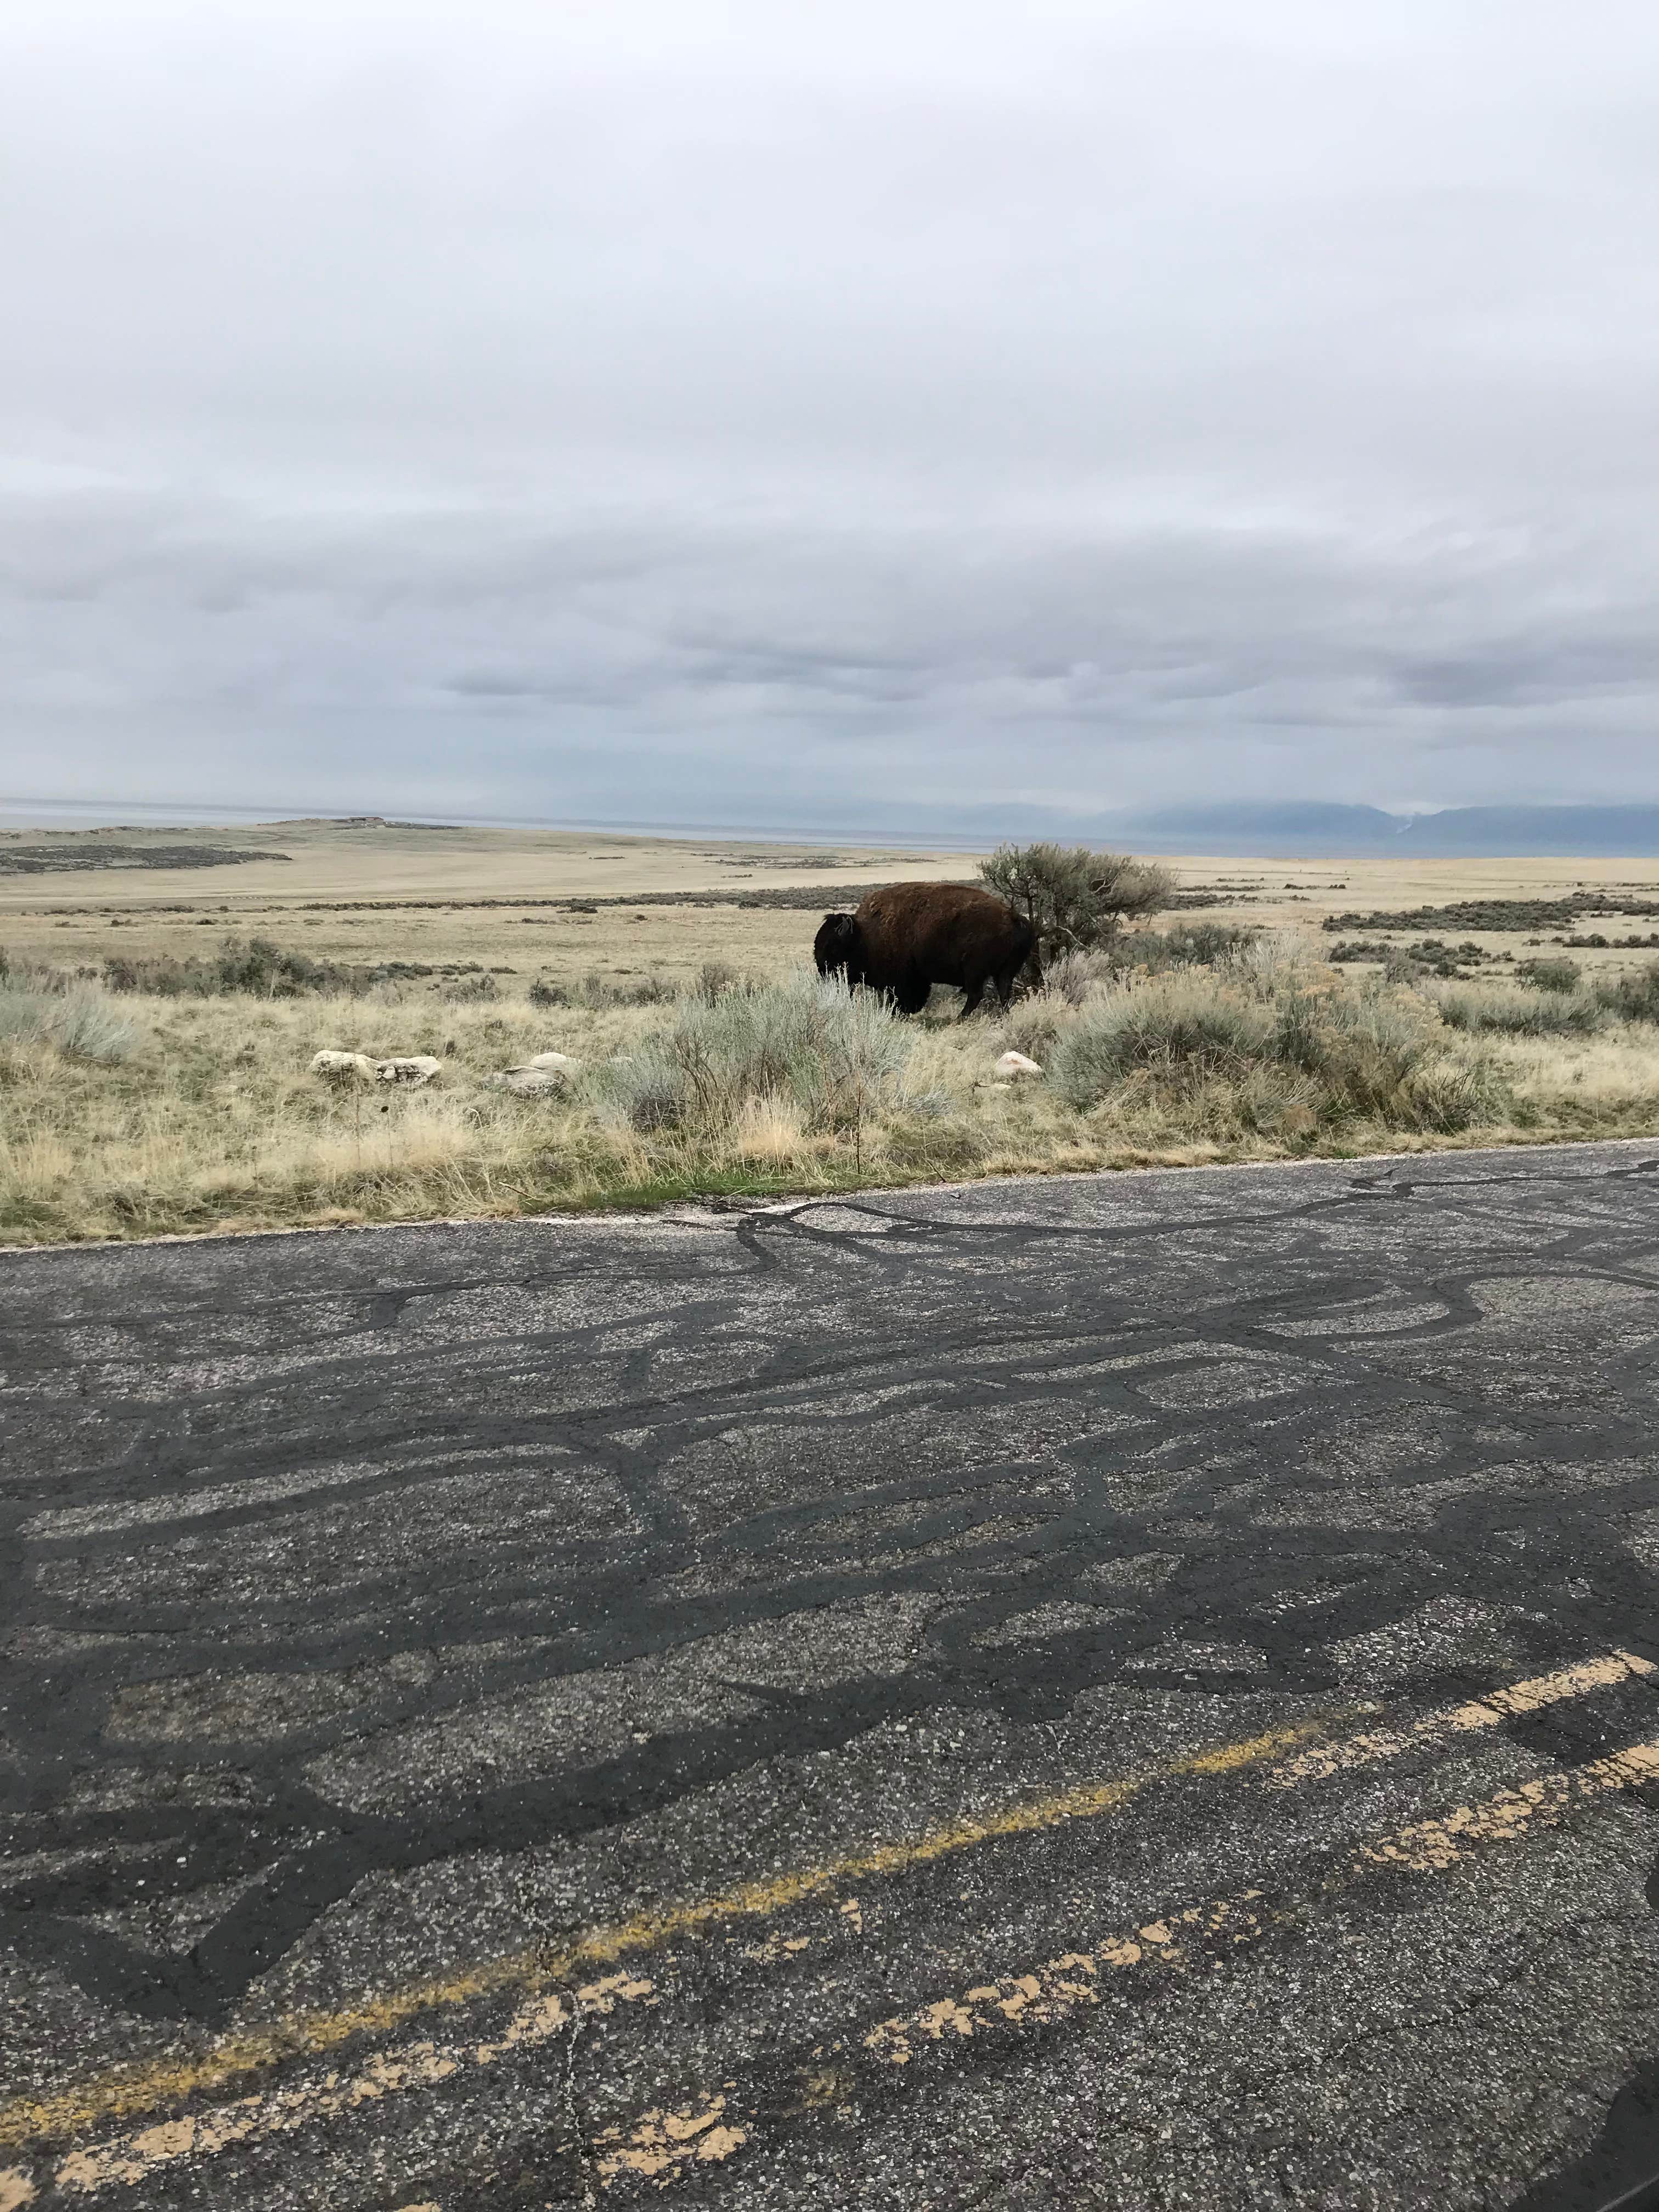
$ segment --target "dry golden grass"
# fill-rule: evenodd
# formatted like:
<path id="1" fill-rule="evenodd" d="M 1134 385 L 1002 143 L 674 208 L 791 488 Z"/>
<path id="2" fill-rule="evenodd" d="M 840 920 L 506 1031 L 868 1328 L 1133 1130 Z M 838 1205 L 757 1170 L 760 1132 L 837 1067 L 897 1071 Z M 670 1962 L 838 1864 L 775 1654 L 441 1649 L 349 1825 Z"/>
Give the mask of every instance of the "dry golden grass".
<path id="1" fill-rule="evenodd" d="M 915 1027 L 906 1093 L 927 1107 L 877 1114 L 854 1133 L 808 1128 L 797 1103 L 755 1097 L 717 1133 L 639 1133 L 591 1097 L 521 1098 L 489 1086 L 490 1074 L 550 1048 L 593 1064 L 630 1051 L 671 1017 L 665 1006 L 535 1008 L 526 995 L 538 974 L 571 987 L 590 971 L 624 988 L 652 975 L 684 986 L 713 957 L 765 980 L 783 976 L 807 958 L 819 908 L 606 907 L 590 915 L 494 901 L 810 884 L 832 906 L 842 884 L 897 875 L 969 877 L 973 855 L 895 855 L 848 845 L 829 869 L 812 851 L 701 842 L 317 827 L 225 832 L 225 842 L 292 852 L 295 859 L 201 871 L 58 875 L 0 880 L 0 948 L 72 971 L 117 956 L 198 957 L 229 931 L 256 932 L 321 960 L 476 963 L 503 970 L 495 1003 L 446 1003 L 434 980 L 356 999 L 119 999 L 140 1039 L 126 1061 L 93 1066 L 39 1042 L 0 1044 L 0 1239 L 33 1242 L 657 1203 L 695 1193 L 815 1191 L 942 1178 L 1659 1132 L 1659 1029 L 1638 1023 L 1579 1039 L 1443 1038 L 1445 1066 L 1492 1070 L 1503 1108 L 1449 1133 L 1330 1115 L 1292 1076 L 1126 1079 L 1099 1108 L 1079 1112 L 1050 1083 L 999 1086 L 993 1062 L 1010 1043 L 1043 1061 L 1077 1011 L 1054 996 L 1018 1004 L 1010 1018 L 952 1025 L 948 1006 Z M 1235 902 L 1203 916 L 1294 928 L 1315 950 L 1323 913 L 1475 897 L 1542 896 L 1605 883 L 1659 897 L 1659 862 L 1302 863 L 1201 860 L 1176 864 L 1187 884 L 1218 885 Z M 441 1084 L 428 1091 L 331 1091 L 305 1072 L 323 1046 L 384 1055 L 430 1051 L 445 1062 Z M 1577 953 L 1591 979 L 1644 956 Z M 1476 938 L 1520 954 L 1518 936 Z"/>
<path id="2" fill-rule="evenodd" d="M 1510 1086 L 1504 1111 L 1449 1134 L 1431 1135 L 1356 1115 L 1324 1121 L 1288 1077 L 1132 1077 L 1092 1111 L 1076 1111 L 1050 1082 L 1000 1085 L 994 1061 L 1005 1045 L 1077 1020 L 1076 1009 L 1017 1007 L 1008 1023 L 929 1017 L 914 1028 L 903 1105 L 875 1114 L 856 1132 L 811 1133 L 793 1101 L 750 1097 L 722 1132 L 694 1137 L 671 1129 L 642 1134 L 594 1096 L 520 1097 L 490 1085 L 492 1073 L 553 1048 L 593 1066 L 632 1050 L 672 1017 L 669 1007 L 537 1010 L 520 999 L 466 1006 L 413 991 L 401 1000 L 120 999 L 141 1032 L 137 1050 L 122 1064 L 93 1066 L 39 1042 L 0 1046 L 0 1239 L 31 1243 L 359 1221 L 495 1216 L 607 1205 L 651 1205 L 699 1193 L 817 1191 L 928 1180 L 1659 1131 L 1659 1029 L 1635 1024 L 1583 1040 L 1470 1042 L 1447 1031 L 1446 1066 L 1482 1062 Z M 441 1083 L 426 1091 L 328 1087 L 306 1072 L 312 1052 L 324 1046 L 379 1055 L 429 1051 L 445 1062 Z"/>
<path id="3" fill-rule="evenodd" d="M 845 844 L 829 851 L 803 846 L 562 832 L 301 824 L 120 831 L 119 842 L 133 845 L 191 843 L 285 853 L 290 858 L 203 869 L 84 871 L 0 878 L 0 945 L 14 953 L 73 966 L 119 954 L 189 957 L 228 931 L 261 933 L 325 960 L 471 962 L 514 968 L 522 986 L 539 970 L 573 976 L 590 969 L 622 981 L 647 972 L 686 980 L 712 955 L 760 974 L 781 975 L 805 956 L 817 911 L 665 906 L 605 907 L 587 916 L 532 903 L 541 900 L 805 887 L 822 890 L 826 908 L 841 902 L 841 886 L 891 878 L 972 878 L 981 855 Z M 1183 885 L 1214 887 L 1225 900 L 1213 918 L 1314 929 L 1327 914 L 1485 898 L 1545 897 L 1607 884 L 1659 899 L 1659 860 L 1297 860 L 1186 857 L 1170 862 Z M 1628 963 L 1631 956 L 1595 951 L 1577 955 L 1595 975 Z M 1489 951 L 1521 948 L 1517 937 L 1460 930 Z M 63 833 L 15 832 L 31 843 Z"/>
<path id="4" fill-rule="evenodd" d="M 205 843 L 288 854 L 291 858 L 208 868 L 78 871 L 0 878 L 0 945 L 15 955 L 71 965 L 118 955 L 188 958 L 228 932 L 264 934 L 323 959 L 370 964 L 387 960 L 508 965 L 526 981 L 540 969 L 577 975 L 591 968 L 614 979 L 653 971 L 688 980 L 714 951 L 744 966 L 780 974 L 799 961 L 816 927 L 816 912 L 647 906 L 579 915 L 535 903 L 538 901 L 822 887 L 825 908 L 841 902 L 837 886 L 889 878 L 971 877 L 973 856 L 883 851 L 854 844 L 832 848 L 483 830 L 371 830 L 318 825 L 120 832 L 123 844 Z M 34 844 L 45 833 L 20 833 Z"/>

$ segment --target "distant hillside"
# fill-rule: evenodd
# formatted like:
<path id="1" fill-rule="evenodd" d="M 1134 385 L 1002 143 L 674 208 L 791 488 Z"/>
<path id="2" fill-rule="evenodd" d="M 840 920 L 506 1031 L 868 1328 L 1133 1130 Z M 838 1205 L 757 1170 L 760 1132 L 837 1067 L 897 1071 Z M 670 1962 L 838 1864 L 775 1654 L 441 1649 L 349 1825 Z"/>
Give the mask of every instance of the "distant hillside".
<path id="1" fill-rule="evenodd" d="M 1158 853 L 1295 858 L 1354 857 L 1394 854 L 1439 857 L 1516 856 L 1659 857 L 1659 805 L 1480 806 L 1406 816 L 1361 805 L 1295 800 L 1277 802 L 1216 802 L 1145 810 L 1085 813 L 1026 804 L 933 810 L 913 805 L 878 805 L 811 826 L 854 838 L 898 835 L 921 843 L 930 839 L 975 845 L 1049 839 Z"/>
<path id="2" fill-rule="evenodd" d="M 1474 807 L 1443 811 L 1413 817 L 1403 835 L 1411 850 L 1453 855 L 1516 854 L 1645 856 L 1659 854 L 1659 805 L 1619 805 Z"/>
<path id="3" fill-rule="evenodd" d="M 1462 807 L 1411 816 L 1394 815 L 1370 807 L 1292 802 L 1281 805 L 1219 805 L 1164 810 L 1119 817 L 1119 830 L 1127 842 L 1154 850 L 1249 853 L 1275 856 L 1393 854 L 1443 857 L 1510 856 L 1659 856 L 1659 805 Z"/>
<path id="4" fill-rule="evenodd" d="M 1114 817 L 1114 834 L 1139 848 L 1155 850 L 1262 854 L 1358 854 L 1395 848 L 1411 827 L 1411 819 L 1369 806 L 1323 802 L 1296 801 L 1278 803 L 1225 802 L 1167 808 Z"/>

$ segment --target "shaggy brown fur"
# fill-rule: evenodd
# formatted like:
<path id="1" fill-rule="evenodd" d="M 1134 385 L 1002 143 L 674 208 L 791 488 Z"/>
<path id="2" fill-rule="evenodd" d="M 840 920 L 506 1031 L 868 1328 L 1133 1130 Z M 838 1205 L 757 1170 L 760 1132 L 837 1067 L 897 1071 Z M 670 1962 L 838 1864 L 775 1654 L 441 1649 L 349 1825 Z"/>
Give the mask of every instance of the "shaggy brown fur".
<path id="1" fill-rule="evenodd" d="M 976 1012 L 988 982 L 994 982 L 1006 1008 L 1015 980 L 1032 952 L 1035 938 L 1028 924 L 1001 899 L 972 886 L 922 882 L 893 884 L 869 894 L 853 915 L 827 915 L 815 940 L 814 958 L 820 974 L 840 973 L 890 998 L 904 1014 L 921 1012 L 934 984 L 955 987 L 966 994 L 963 1017 Z"/>

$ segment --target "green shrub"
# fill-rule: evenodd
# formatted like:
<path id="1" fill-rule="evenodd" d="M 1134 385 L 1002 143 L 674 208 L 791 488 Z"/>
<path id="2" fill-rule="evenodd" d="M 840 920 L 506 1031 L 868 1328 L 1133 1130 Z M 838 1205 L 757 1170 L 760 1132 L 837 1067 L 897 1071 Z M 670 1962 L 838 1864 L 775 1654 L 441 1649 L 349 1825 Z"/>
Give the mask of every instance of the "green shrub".
<path id="1" fill-rule="evenodd" d="M 108 990 L 170 997 L 213 997 L 240 994 L 268 999 L 294 997 L 312 993 L 337 992 L 357 994 L 390 975 L 432 972 L 392 963 L 381 969 L 366 969 L 317 960 L 302 952 L 284 950 L 269 939 L 255 937 L 243 941 L 233 936 L 225 938 L 216 954 L 206 959 L 115 955 L 104 963 L 103 981 Z"/>
<path id="2" fill-rule="evenodd" d="M 727 994 L 750 988 L 748 979 L 729 963 L 721 959 L 704 961 L 692 986 L 694 994 L 711 1005 Z"/>
<path id="3" fill-rule="evenodd" d="M 782 985 L 724 994 L 713 1000 L 690 995 L 678 1001 L 672 1022 L 627 1058 L 612 1063 L 601 1078 L 604 1092 L 632 1127 L 644 1133 L 674 1127 L 704 1135 L 719 1134 L 732 1125 L 749 1099 L 779 1098 L 794 1103 L 809 1127 L 825 1131 L 856 1125 L 883 1107 L 902 1103 L 902 1080 L 915 1037 L 875 995 L 807 974 Z"/>
<path id="4" fill-rule="evenodd" d="M 1621 976 L 1597 987 L 1595 995 L 1600 1005 L 1621 1019 L 1659 1023 L 1659 962 L 1653 962 L 1634 974 Z"/>
<path id="5" fill-rule="evenodd" d="M 1583 972 L 1579 963 L 1565 957 L 1545 957 L 1522 961 L 1514 969 L 1516 980 L 1535 989 L 1558 994 L 1574 994 L 1580 988 Z"/>
<path id="6" fill-rule="evenodd" d="M 1173 896 L 1175 878 L 1168 869 L 1124 855 L 1040 842 L 1025 847 L 1000 845 L 979 870 L 983 885 L 1003 897 L 1029 921 L 1036 936 L 1036 964 L 1039 975 L 1047 961 L 1066 951 L 1097 945 L 1112 937 L 1126 919 L 1161 910 Z"/>
<path id="7" fill-rule="evenodd" d="M 1161 977 L 1115 994 L 1092 1006 L 1058 1040 L 1049 1072 L 1060 1095 L 1080 1111 L 1097 1106 L 1127 1075 L 1139 1068 L 1224 1073 L 1237 1070 L 1253 1060 L 1271 1056 L 1273 1016 L 1237 990 L 1217 986 L 1211 978 Z"/>
<path id="8" fill-rule="evenodd" d="M 528 987 L 528 1001 L 536 1007 L 578 1007 L 589 1011 L 605 1011 L 620 1007 L 670 1003 L 678 995 L 674 985 L 661 976 L 647 975 L 631 982 L 612 982 L 593 969 L 570 986 L 539 976 Z M 708 963 L 709 967 L 719 968 L 723 963 Z"/>
<path id="9" fill-rule="evenodd" d="M 495 976 L 486 971 L 453 977 L 441 987 L 441 996 L 444 1003 L 459 1005 L 473 1004 L 494 1000 L 500 995 Z"/>
<path id="10" fill-rule="evenodd" d="M 1449 1130 L 1497 1113 L 1506 1094 L 1489 1066 L 1450 1067 L 1441 1055 L 1433 1012 L 1421 1002 L 1371 984 L 1357 988 L 1316 981 L 1319 970 L 1298 968 L 1264 941 L 1224 977 L 1194 970 L 1150 978 L 1089 1007 L 1057 1043 L 1049 1072 L 1060 1095 L 1080 1111 L 1096 1109 L 1125 1083 L 1151 1083 L 1170 1097 L 1188 1099 L 1193 1122 L 1273 1132 L 1296 1115 L 1312 1126 L 1353 1120 L 1395 1128 Z"/>
<path id="11" fill-rule="evenodd" d="M 1607 1024 L 1607 1010 L 1595 994 L 1581 992 L 1516 992 L 1497 988 L 1474 988 L 1443 989 L 1435 1000 L 1443 1020 L 1452 1028 L 1467 1032 L 1538 1036 L 1591 1034 Z"/>
<path id="12" fill-rule="evenodd" d="M 97 988 L 46 989 L 6 980 L 0 982 L 0 1041 L 47 1043 L 70 1056 L 101 1065 L 112 1065 L 130 1058 L 138 1042 L 138 1030 Z"/>

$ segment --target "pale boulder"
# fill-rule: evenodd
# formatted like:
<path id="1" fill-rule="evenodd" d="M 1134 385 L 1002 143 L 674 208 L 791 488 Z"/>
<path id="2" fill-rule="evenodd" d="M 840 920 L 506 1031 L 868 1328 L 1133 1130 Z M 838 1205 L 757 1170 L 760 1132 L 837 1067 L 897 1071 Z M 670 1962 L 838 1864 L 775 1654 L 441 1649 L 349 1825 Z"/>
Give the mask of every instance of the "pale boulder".
<path id="1" fill-rule="evenodd" d="M 998 1076 L 1006 1081 L 1040 1078 L 1045 1073 L 1043 1068 L 1033 1060 L 1018 1051 L 1010 1049 L 999 1057 L 995 1064 Z"/>
<path id="2" fill-rule="evenodd" d="M 316 1053 L 309 1064 L 309 1072 L 322 1079 L 341 1085 L 373 1082 L 376 1077 L 376 1064 L 364 1054 L 323 1048 Z"/>
<path id="3" fill-rule="evenodd" d="M 432 1055 L 407 1055 L 385 1059 L 377 1063 L 376 1072 L 378 1081 L 409 1087 L 420 1087 L 433 1081 L 441 1072 L 441 1062 Z"/>
<path id="4" fill-rule="evenodd" d="M 529 1060 L 501 1073 L 494 1079 L 498 1085 L 520 1096 L 550 1096 L 566 1092 L 583 1066 L 580 1060 L 555 1050 L 535 1054 Z"/>

